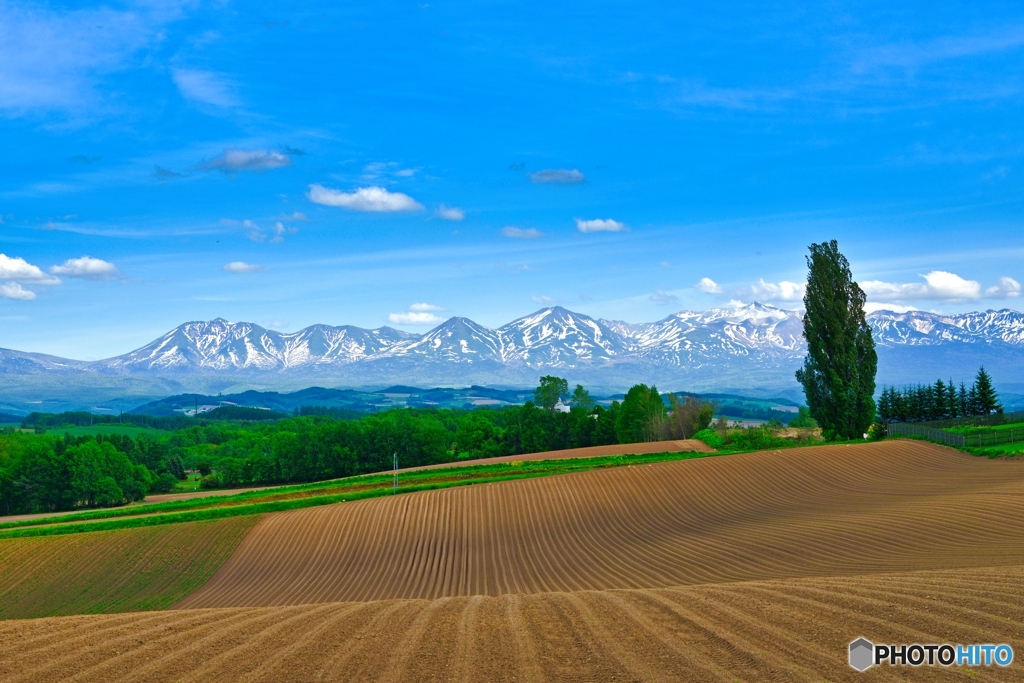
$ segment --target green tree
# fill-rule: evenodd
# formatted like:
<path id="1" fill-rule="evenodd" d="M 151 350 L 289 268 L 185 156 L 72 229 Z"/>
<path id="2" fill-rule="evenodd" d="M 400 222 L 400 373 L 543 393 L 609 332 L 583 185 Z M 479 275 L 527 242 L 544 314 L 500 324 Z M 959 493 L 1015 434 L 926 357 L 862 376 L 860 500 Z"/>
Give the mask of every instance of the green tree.
<path id="1" fill-rule="evenodd" d="M 630 388 L 626 395 L 620 408 L 615 427 L 616 435 L 619 443 L 631 443 L 645 441 L 656 441 L 658 435 L 657 431 L 665 415 L 665 406 L 656 387 L 637 384 Z"/>
<path id="2" fill-rule="evenodd" d="M 572 393 L 570 401 L 573 408 L 581 408 L 591 413 L 595 405 L 595 402 L 588 391 L 581 385 L 577 384 Z"/>
<path id="3" fill-rule="evenodd" d="M 536 405 L 547 410 L 552 411 L 560 400 L 566 400 L 569 396 L 568 383 L 566 379 L 548 375 L 540 378 L 540 384 L 534 391 Z"/>
<path id="4" fill-rule="evenodd" d="M 864 313 L 865 294 L 853 279 L 847 259 L 839 252 L 837 242 L 833 240 L 827 243 L 811 244 L 807 262 L 809 270 L 805 297 L 804 334 L 809 349 L 802 368 L 796 372 L 796 378 L 802 384 L 812 417 L 819 423 L 827 437 L 858 438 L 867 431 L 874 418 L 875 407 L 873 399 L 877 361 L 871 330 Z"/>
<path id="5" fill-rule="evenodd" d="M 996 412 L 1003 412 L 1003 407 L 999 402 L 997 394 L 993 387 L 991 378 L 982 366 L 979 370 L 975 380 L 976 405 L 979 413 L 986 415 Z"/>

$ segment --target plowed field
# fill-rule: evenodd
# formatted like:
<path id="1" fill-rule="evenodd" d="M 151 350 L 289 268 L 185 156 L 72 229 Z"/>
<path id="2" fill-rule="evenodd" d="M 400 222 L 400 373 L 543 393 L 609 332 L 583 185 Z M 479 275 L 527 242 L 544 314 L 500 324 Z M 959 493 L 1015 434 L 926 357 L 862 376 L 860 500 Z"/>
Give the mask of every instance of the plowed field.
<path id="1" fill-rule="evenodd" d="M 6 619 L 56 615 L 160 609 L 171 605 L 201 586 L 227 558 L 256 521 L 254 516 L 195 522 L 158 527 L 92 532 L 64 536 L 0 540 L 0 618 Z"/>
<path id="2" fill-rule="evenodd" d="M 178 604 L 178 608 L 287 605 L 408 598 L 433 600 L 441 597 L 659 587 L 805 576 L 830 576 L 1024 563 L 1024 462 L 980 459 L 922 442 L 896 441 L 852 446 L 826 446 L 664 463 L 419 493 L 294 511 L 264 517 L 210 582 Z"/>
<path id="3" fill-rule="evenodd" d="M 469 597 L 281 607 L 211 609 L 0 622 L 0 679 L 7 681 L 81 680 L 86 681 L 537 681 L 734 681 L 1021 680 L 1021 666 L 945 670 L 941 667 L 874 668 L 861 675 L 847 666 L 847 644 L 861 635 L 877 643 L 1010 643 L 1018 654 L 1024 650 L 1024 566 L 835 578 L 797 579 L 655 589 Z"/>

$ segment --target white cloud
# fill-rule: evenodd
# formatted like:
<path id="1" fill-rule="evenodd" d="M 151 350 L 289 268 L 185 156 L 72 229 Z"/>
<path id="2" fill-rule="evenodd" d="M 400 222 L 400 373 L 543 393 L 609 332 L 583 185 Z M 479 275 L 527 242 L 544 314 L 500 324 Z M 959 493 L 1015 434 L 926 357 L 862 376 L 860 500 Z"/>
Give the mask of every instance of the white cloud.
<path id="1" fill-rule="evenodd" d="M 869 299 L 876 301 L 898 302 L 925 299 L 949 301 L 975 300 L 981 298 L 982 288 L 979 282 L 965 279 L 953 273 L 935 270 L 921 276 L 926 281 L 922 283 L 892 283 L 874 280 L 859 283 Z"/>
<path id="2" fill-rule="evenodd" d="M 865 313 L 870 313 L 878 311 L 889 311 L 897 313 L 906 313 L 912 311 L 919 310 L 915 306 L 890 303 L 870 302 L 866 302 L 864 306 Z"/>
<path id="3" fill-rule="evenodd" d="M 430 312 L 424 312 L 408 311 L 406 312 L 389 314 L 388 319 L 391 323 L 403 325 L 435 325 L 441 323 L 444 319 Z"/>
<path id="4" fill-rule="evenodd" d="M 533 303 L 542 305 L 549 306 L 556 304 L 557 300 L 552 297 L 543 295 L 541 296 L 532 296 L 531 300 Z"/>
<path id="5" fill-rule="evenodd" d="M 276 151 L 268 150 L 236 150 L 226 150 L 222 154 L 208 162 L 199 164 L 199 168 L 207 170 L 217 170 L 227 173 L 232 173 L 240 171 L 259 171 L 279 168 L 291 165 L 291 160 L 289 156 Z"/>
<path id="6" fill-rule="evenodd" d="M 999 277 L 999 284 L 995 286 L 991 287 L 986 290 L 986 295 L 992 298 L 1002 298 L 1017 297 L 1021 295 L 1022 289 L 1021 284 L 1012 278 L 1005 276 Z"/>
<path id="7" fill-rule="evenodd" d="M 69 277 L 98 280 L 109 280 L 118 278 L 121 274 L 115 265 L 109 262 L 87 256 L 69 259 L 59 266 L 54 266 L 49 269 L 50 273 Z"/>
<path id="8" fill-rule="evenodd" d="M 802 299 L 805 287 L 804 283 L 797 283 L 786 281 L 775 283 L 767 282 L 762 278 L 757 283 L 737 291 L 736 295 L 764 301 L 797 301 Z"/>
<path id="9" fill-rule="evenodd" d="M 236 274 L 245 274 L 266 271 L 268 269 L 260 265 L 247 263 L 242 261 L 234 261 L 224 265 L 222 269 L 224 272 Z"/>
<path id="10" fill-rule="evenodd" d="M 513 226 L 506 226 L 501 230 L 501 234 L 506 237 L 512 238 L 529 239 L 534 239 L 542 236 L 543 233 L 534 228 L 523 229 Z"/>
<path id="11" fill-rule="evenodd" d="M 651 295 L 650 294 L 649 300 L 659 305 L 666 305 L 670 304 L 675 305 L 679 303 L 679 300 L 677 296 L 658 290 Z"/>
<path id="12" fill-rule="evenodd" d="M 239 103 L 228 81 L 221 75 L 214 72 L 184 69 L 172 69 L 172 78 L 184 98 L 222 108 L 236 107 Z"/>
<path id="13" fill-rule="evenodd" d="M 434 312 L 447 310 L 445 308 L 427 303 L 421 302 L 419 303 L 414 303 L 408 307 L 408 311 L 421 312 Z"/>
<path id="14" fill-rule="evenodd" d="M 586 233 L 599 232 L 612 232 L 629 231 L 628 226 L 621 222 L 611 219 L 599 219 L 585 220 L 577 218 L 575 220 L 577 228 L 580 232 Z"/>
<path id="15" fill-rule="evenodd" d="M 424 209 L 422 205 L 406 194 L 395 192 L 391 192 L 381 187 L 375 187 L 360 188 L 351 193 L 347 193 L 327 188 L 318 184 L 311 184 L 307 196 L 310 201 L 322 205 L 345 208 L 353 211 L 376 212 L 399 212 L 418 211 Z"/>
<path id="16" fill-rule="evenodd" d="M 43 285 L 50 285 L 61 284 L 59 279 L 47 274 L 37 266 L 31 264 L 19 257 L 11 258 L 0 252 L 0 279 L 18 281 Z"/>
<path id="17" fill-rule="evenodd" d="M 562 185 L 579 184 L 585 182 L 585 175 L 576 169 L 545 169 L 533 173 L 529 173 L 528 176 L 531 182 L 537 184 L 558 184 Z"/>
<path id="18" fill-rule="evenodd" d="M 454 207 L 447 207 L 443 204 L 441 204 L 438 209 L 438 215 L 445 220 L 461 221 L 465 218 L 465 214 L 462 209 Z"/>
<path id="19" fill-rule="evenodd" d="M 304 213 L 300 212 L 295 212 L 290 215 L 284 216 L 281 217 L 281 220 L 288 221 L 297 221 L 306 222 L 310 220 Z"/>
<path id="20" fill-rule="evenodd" d="M 0 286 L 0 297 L 8 299 L 28 301 L 36 299 L 36 294 L 29 290 L 24 289 L 21 285 L 16 282 L 8 282 Z"/>
<path id="21" fill-rule="evenodd" d="M 720 294 L 724 291 L 721 286 L 711 279 L 707 277 L 702 277 L 695 287 L 698 291 L 710 294 Z"/>

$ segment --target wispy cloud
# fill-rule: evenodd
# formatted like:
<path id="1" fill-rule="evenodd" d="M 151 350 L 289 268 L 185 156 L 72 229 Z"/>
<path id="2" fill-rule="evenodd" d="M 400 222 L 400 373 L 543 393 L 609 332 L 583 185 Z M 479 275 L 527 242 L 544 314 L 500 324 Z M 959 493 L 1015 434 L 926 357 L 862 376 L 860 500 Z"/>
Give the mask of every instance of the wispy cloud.
<path id="1" fill-rule="evenodd" d="M 530 181 L 536 184 L 552 184 L 565 185 L 580 184 L 586 181 L 585 175 L 577 169 L 545 169 L 528 174 Z"/>
<path id="2" fill-rule="evenodd" d="M 423 206 L 408 195 L 398 192 L 391 192 L 381 187 L 371 187 L 361 188 L 349 193 L 327 188 L 318 184 L 311 184 L 307 195 L 308 199 L 315 203 L 328 206 L 345 208 L 349 210 L 367 212 L 407 212 L 423 210 Z"/>
<path id="3" fill-rule="evenodd" d="M 595 219 L 587 220 L 576 218 L 575 221 L 578 231 L 583 233 L 606 232 L 617 232 L 628 231 L 629 227 L 622 222 L 611 219 Z"/>
<path id="4" fill-rule="evenodd" d="M 1022 291 L 1022 287 L 1020 283 L 1011 277 L 1005 276 L 1001 276 L 999 280 L 998 284 L 990 288 L 986 289 L 986 295 L 991 298 L 1010 298 L 1020 296 Z"/>
<path id="5" fill-rule="evenodd" d="M 186 99 L 220 108 L 232 108 L 239 105 L 239 101 L 233 92 L 233 88 L 229 81 L 222 75 L 214 72 L 188 69 L 172 69 L 172 79 L 182 95 Z"/>
<path id="6" fill-rule="evenodd" d="M 276 151 L 268 150 L 245 150 L 231 149 L 209 161 L 199 164 L 198 168 L 205 170 L 217 170 L 226 173 L 232 173 L 242 171 L 261 171 L 285 167 L 291 165 L 291 160 L 289 156 Z"/>
<path id="7" fill-rule="evenodd" d="M 528 239 L 533 239 L 541 237 L 543 233 L 534 228 L 523 229 L 515 226 L 506 226 L 500 231 L 502 235 L 509 238 Z"/>
<path id="8" fill-rule="evenodd" d="M 27 301 L 34 300 L 37 296 L 35 292 L 26 289 L 16 282 L 7 282 L 0 285 L 0 297 L 8 299 Z"/>
<path id="9" fill-rule="evenodd" d="M 220 224 L 229 227 L 239 227 L 245 230 L 247 236 L 250 240 L 260 243 L 267 242 L 274 244 L 283 242 L 287 234 L 293 234 L 297 233 L 297 228 L 288 228 L 281 221 L 277 221 L 271 229 L 267 230 L 262 229 L 257 223 L 249 219 L 240 221 L 232 219 L 221 219 Z"/>
<path id="10" fill-rule="evenodd" d="M 224 265 L 221 271 L 234 274 L 246 274 L 266 271 L 268 269 L 263 266 L 256 264 L 252 264 L 241 261 L 234 261 Z"/>
<path id="11" fill-rule="evenodd" d="M 67 10 L 62 8 L 50 10 L 44 3 L 0 3 L 0 77 L 0 108 L 14 114 L 42 110 L 64 110 L 76 116 L 82 115 L 82 108 L 102 101 L 95 89 L 103 75 L 126 67 L 136 53 L 157 38 L 160 27 L 179 13 L 181 9 L 171 5 L 144 5 L 123 11 L 104 9 Z"/>
<path id="12" fill-rule="evenodd" d="M 549 296 L 542 295 L 540 296 L 532 296 L 531 301 L 536 304 L 547 306 L 551 306 L 557 303 L 557 299 Z"/>
<path id="13" fill-rule="evenodd" d="M 805 288 L 805 284 L 786 281 L 781 281 L 777 283 L 767 282 L 763 279 L 759 279 L 758 282 L 735 291 L 733 295 L 763 301 L 782 301 L 789 302 L 802 300 Z"/>
<path id="14" fill-rule="evenodd" d="M 857 74 L 879 69 L 896 68 L 912 72 L 927 65 L 943 61 L 973 57 L 1014 50 L 1024 47 L 1024 26 L 1010 26 L 996 32 L 981 34 L 942 37 L 926 41 L 891 43 L 865 48 L 857 53 L 851 65 L 852 70 Z"/>
<path id="15" fill-rule="evenodd" d="M 98 280 L 112 280 L 121 277 L 121 273 L 113 263 L 87 256 L 67 260 L 61 265 L 49 268 L 51 274 L 75 278 Z"/>
<path id="16" fill-rule="evenodd" d="M 439 207 L 437 212 L 439 217 L 446 220 L 460 221 L 465 218 L 465 214 L 462 209 L 454 207 L 448 207 L 442 204 Z"/>
<path id="17" fill-rule="evenodd" d="M 412 303 L 408 308 L 409 311 L 420 312 L 436 312 L 448 310 L 442 307 L 423 302 Z"/>
<path id="18" fill-rule="evenodd" d="M 437 325 L 445 320 L 434 313 L 446 310 L 442 307 L 423 302 L 419 302 L 408 306 L 406 311 L 402 312 L 389 314 L 388 319 L 392 324 L 408 325 Z"/>
<path id="19" fill-rule="evenodd" d="M 679 305 L 679 298 L 672 294 L 658 290 L 649 296 L 649 300 L 659 305 Z"/>

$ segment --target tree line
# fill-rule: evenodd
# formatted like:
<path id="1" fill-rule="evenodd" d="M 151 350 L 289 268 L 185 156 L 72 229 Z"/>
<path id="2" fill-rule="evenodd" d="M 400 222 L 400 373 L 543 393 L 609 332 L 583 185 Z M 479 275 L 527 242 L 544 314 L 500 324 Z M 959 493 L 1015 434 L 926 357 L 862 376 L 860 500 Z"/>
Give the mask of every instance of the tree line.
<path id="1" fill-rule="evenodd" d="M 879 421 L 886 423 L 911 422 L 923 422 L 988 415 L 1004 411 L 989 375 L 981 366 L 972 385 L 968 388 L 963 381 L 958 386 L 951 380 L 944 382 L 940 379 L 932 385 L 919 385 L 900 388 L 888 386 L 881 392 L 877 407 Z"/>
<path id="2" fill-rule="evenodd" d="M 189 469 L 204 472 L 203 487 L 222 487 L 316 481 L 387 470 L 396 454 L 402 467 L 592 446 L 691 437 L 710 425 L 715 406 L 693 397 L 662 396 L 655 387 L 638 384 L 609 406 L 598 405 L 580 384 L 571 393 L 566 379 L 543 376 L 532 400 L 520 406 L 472 409 L 397 409 L 350 419 L 315 414 L 268 421 L 226 421 L 194 420 L 168 434 L 73 436 L 9 431 L 0 435 L 0 513 L 11 514 L 118 505 L 142 499 L 147 493 L 169 490 Z"/>
<path id="3" fill-rule="evenodd" d="M 143 499 L 147 493 L 169 491 L 177 480 L 185 476 L 183 462 L 168 451 L 167 444 L 117 435 L 106 436 L 102 435 L 77 437 L 16 432 L 9 430 L 0 435 L 0 515 L 68 510 L 81 507 L 107 507 L 120 505 Z"/>

